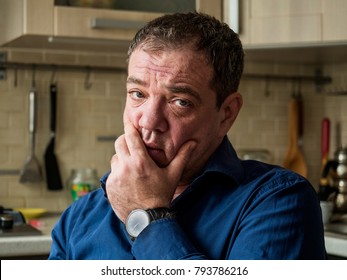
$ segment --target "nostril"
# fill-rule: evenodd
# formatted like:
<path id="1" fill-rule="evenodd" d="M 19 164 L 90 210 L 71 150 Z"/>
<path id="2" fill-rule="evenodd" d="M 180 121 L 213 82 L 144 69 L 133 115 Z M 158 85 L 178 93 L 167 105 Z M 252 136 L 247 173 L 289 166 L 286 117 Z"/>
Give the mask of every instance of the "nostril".
<path id="1" fill-rule="evenodd" d="M 139 123 L 140 127 L 146 130 L 151 131 L 158 131 L 163 132 L 167 130 L 168 126 L 166 118 L 161 114 L 157 113 L 155 112 L 157 111 L 152 111 L 145 115 L 142 115 L 139 121 Z"/>

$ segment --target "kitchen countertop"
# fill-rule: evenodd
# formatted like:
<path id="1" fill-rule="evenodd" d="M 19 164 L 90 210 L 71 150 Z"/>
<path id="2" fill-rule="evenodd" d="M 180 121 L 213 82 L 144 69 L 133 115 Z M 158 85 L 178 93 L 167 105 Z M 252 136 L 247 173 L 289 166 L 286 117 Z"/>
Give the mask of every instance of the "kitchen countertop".
<path id="1" fill-rule="evenodd" d="M 29 222 L 31 224 L 38 228 L 43 233 L 40 235 L 30 236 L 0 237 L 0 259 L 9 258 L 14 258 L 23 259 L 27 258 L 34 259 L 37 257 L 44 259 L 48 256 L 52 243 L 51 232 L 61 213 L 50 213 L 50 214 Z M 338 257 L 347 258 L 347 224 L 343 223 L 332 223 L 325 226 L 325 246 L 329 255 Z M 336 225 L 342 225 L 343 227 L 342 233 L 336 232 Z"/>
<path id="2" fill-rule="evenodd" d="M 33 256 L 31 257 L 38 256 L 44 256 L 49 254 L 50 249 L 52 241 L 50 235 L 41 235 L 39 236 L 35 236 L 1 237 L 0 240 L 0 258 L 4 257 L 8 258 L 9 257 L 21 257 Z"/>
<path id="3" fill-rule="evenodd" d="M 340 257 L 347 258 L 347 235 L 330 232 L 325 232 L 325 243 L 326 249 L 329 255 L 337 256 Z"/>
<path id="4" fill-rule="evenodd" d="M 29 220 L 29 224 L 36 225 L 35 227 L 43 233 L 41 235 L 25 236 L 4 237 L 0 237 L 0 258 L 15 258 L 22 259 L 39 257 L 40 259 L 48 256 L 51 246 L 52 242 L 51 235 L 51 231 L 55 224 L 59 218 L 61 213 L 49 213 L 40 218 L 30 221 Z"/>
<path id="5" fill-rule="evenodd" d="M 52 242 L 50 233 L 52 228 L 59 216 L 53 218 L 51 217 L 48 222 L 46 218 L 44 225 L 41 229 L 43 234 L 42 235 L 32 236 L 6 237 L 0 237 L 0 258 L 13 258 L 11 257 L 21 258 L 19 257 L 25 258 L 29 256 L 35 257 L 36 256 L 48 256 Z M 347 258 L 347 234 L 343 234 L 326 231 L 325 234 L 325 241 L 326 249 L 329 255 L 338 256 L 338 257 Z"/>

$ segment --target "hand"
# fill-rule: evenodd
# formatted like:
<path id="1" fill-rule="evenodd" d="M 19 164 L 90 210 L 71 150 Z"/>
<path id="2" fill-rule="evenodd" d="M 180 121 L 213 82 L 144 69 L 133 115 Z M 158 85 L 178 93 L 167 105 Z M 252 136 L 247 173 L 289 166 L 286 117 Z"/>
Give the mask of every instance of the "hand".
<path id="1" fill-rule="evenodd" d="M 193 141 L 189 141 L 184 143 L 173 160 L 164 168 L 158 167 L 148 154 L 143 142 L 138 132 L 132 124 L 128 123 L 125 126 L 125 134 L 121 136 L 116 140 L 115 145 L 116 154 L 112 157 L 111 164 L 111 172 L 106 183 L 106 192 L 113 209 L 118 217 L 124 222 L 131 211 L 137 208 L 146 209 L 150 208 L 165 207 L 169 208 L 178 183 L 192 151 L 197 144 Z"/>

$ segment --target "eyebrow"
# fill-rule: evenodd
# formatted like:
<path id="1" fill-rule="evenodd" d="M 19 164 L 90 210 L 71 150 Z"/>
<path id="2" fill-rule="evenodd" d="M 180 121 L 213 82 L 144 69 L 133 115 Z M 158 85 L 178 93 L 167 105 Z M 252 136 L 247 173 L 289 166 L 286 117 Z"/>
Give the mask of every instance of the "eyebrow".
<path id="1" fill-rule="evenodd" d="M 146 84 L 146 82 L 135 77 L 131 76 L 130 75 L 127 79 L 126 83 L 128 84 L 131 83 L 140 85 L 145 86 Z"/>
<path id="2" fill-rule="evenodd" d="M 191 88 L 186 86 L 178 86 L 172 85 L 174 86 L 169 86 L 167 87 L 170 92 L 175 93 L 183 93 L 189 95 L 193 97 L 199 101 L 201 101 L 201 98 L 199 94 Z"/>
<path id="3" fill-rule="evenodd" d="M 174 85 L 170 86 L 165 87 L 172 93 L 181 93 L 189 95 L 193 97 L 199 101 L 201 101 L 201 98 L 199 94 L 191 88 L 187 86 L 181 86 Z M 129 76 L 127 79 L 126 83 L 129 84 L 135 84 L 143 86 L 146 86 L 147 84 L 146 82 L 133 76 Z"/>

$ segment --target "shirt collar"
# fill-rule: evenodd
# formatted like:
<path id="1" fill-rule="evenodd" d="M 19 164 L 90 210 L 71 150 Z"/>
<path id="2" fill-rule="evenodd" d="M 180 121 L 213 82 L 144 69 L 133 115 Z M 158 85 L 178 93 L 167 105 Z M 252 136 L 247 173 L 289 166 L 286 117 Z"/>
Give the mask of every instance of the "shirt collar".
<path id="1" fill-rule="evenodd" d="M 202 171 L 201 176 L 210 172 L 217 173 L 222 173 L 231 178 L 238 184 L 242 183 L 243 174 L 244 176 L 244 171 L 241 163 L 234 149 L 227 136 L 225 136 L 222 142 L 215 152 L 213 153 L 204 169 Z"/>

